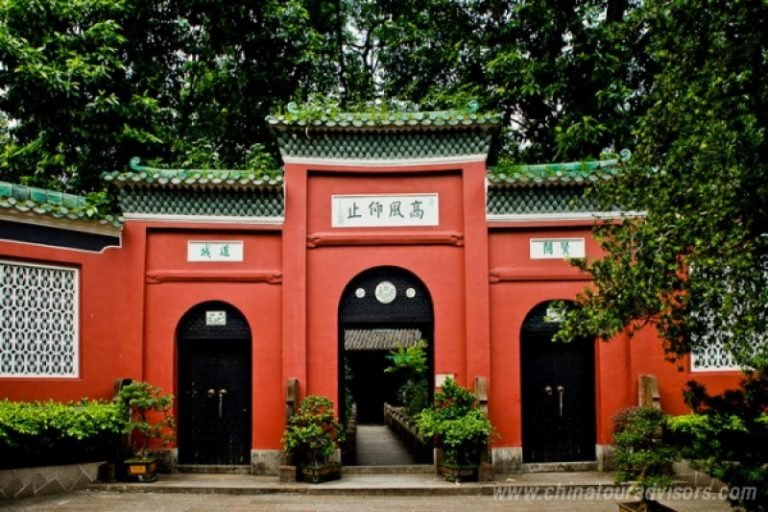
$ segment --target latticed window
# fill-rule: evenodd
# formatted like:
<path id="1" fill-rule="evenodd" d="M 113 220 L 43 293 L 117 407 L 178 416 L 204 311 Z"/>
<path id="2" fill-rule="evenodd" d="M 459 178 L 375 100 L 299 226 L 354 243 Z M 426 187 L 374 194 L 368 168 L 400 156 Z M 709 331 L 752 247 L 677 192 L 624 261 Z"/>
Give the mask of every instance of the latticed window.
<path id="1" fill-rule="evenodd" d="M 733 356 L 724 346 L 721 340 L 711 340 L 706 347 L 697 347 L 692 354 L 691 367 L 693 371 L 710 371 L 717 370 L 721 371 L 736 370 L 742 369 L 735 361 Z"/>
<path id="2" fill-rule="evenodd" d="M 0 376 L 31 377 L 77 377 L 79 372 L 78 361 L 78 269 L 24 264 L 18 262 L 0 261 Z"/>

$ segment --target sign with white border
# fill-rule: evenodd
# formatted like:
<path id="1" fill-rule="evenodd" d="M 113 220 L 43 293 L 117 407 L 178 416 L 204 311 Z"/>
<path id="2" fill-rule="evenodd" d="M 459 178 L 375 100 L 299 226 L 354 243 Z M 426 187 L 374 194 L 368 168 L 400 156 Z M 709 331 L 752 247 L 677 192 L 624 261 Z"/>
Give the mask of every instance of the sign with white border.
<path id="1" fill-rule="evenodd" d="M 585 238 L 530 238 L 530 259 L 554 259 L 581 258 L 585 257 Z"/>
<path id="2" fill-rule="evenodd" d="M 397 227 L 420 226 L 439 226 L 439 193 L 425 193 L 423 194 L 393 194 L 371 195 L 332 195 L 331 225 L 336 228 L 359 227 Z"/>
<path id="3" fill-rule="evenodd" d="M 188 241 L 187 262 L 242 262 L 244 257 L 244 245 L 243 241 Z"/>

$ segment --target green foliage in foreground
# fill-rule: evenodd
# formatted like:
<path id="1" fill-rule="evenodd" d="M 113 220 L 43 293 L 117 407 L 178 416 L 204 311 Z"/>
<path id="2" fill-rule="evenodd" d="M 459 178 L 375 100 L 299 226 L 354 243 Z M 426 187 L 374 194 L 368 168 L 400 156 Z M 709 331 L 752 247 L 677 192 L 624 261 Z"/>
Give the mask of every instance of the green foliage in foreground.
<path id="1" fill-rule="evenodd" d="M 4 468 L 67 463 L 101 459 L 111 457 L 118 444 L 119 438 L 125 428 L 126 420 L 123 410 L 117 403 L 98 400 L 84 400 L 64 404 L 51 401 L 43 402 L 13 402 L 4 399 L 0 404 L 0 466 Z"/>
<path id="2" fill-rule="evenodd" d="M 616 479 L 618 483 L 631 481 L 635 483 L 644 501 L 648 500 L 648 491 L 664 489 L 672 483 L 670 464 L 677 458 L 677 450 L 665 440 L 666 416 L 660 409 L 648 407 L 634 407 L 621 411 L 614 419 L 615 464 L 617 468 Z"/>
<path id="3" fill-rule="evenodd" d="M 686 400 L 696 414 L 669 418 L 669 425 L 676 437 L 676 443 L 681 449 L 683 457 L 691 460 L 694 467 L 726 483 L 729 487 L 742 489 L 751 488 L 756 489 L 756 496 L 745 495 L 743 500 L 732 501 L 732 505 L 748 511 L 767 511 L 768 507 L 768 380 L 765 374 L 752 372 L 746 378 L 739 389 L 727 391 L 719 395 L 709 395 L 702 386 L 694 382 L 689 383 Z"/>

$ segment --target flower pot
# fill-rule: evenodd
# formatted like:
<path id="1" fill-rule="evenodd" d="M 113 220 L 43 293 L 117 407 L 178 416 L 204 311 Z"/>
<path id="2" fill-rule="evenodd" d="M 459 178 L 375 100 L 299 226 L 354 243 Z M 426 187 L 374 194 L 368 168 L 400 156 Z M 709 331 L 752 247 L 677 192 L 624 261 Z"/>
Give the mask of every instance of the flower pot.
<path id="1" fill-rule="evenodd" d="M 141 482 L 153 482 L 157 480 L 157 471 L 158 461 L 155 459 L 128 459 L 124 461 L 125 473 L 127 480 Z"/>
<path id="2" fill-rule="evenodd" d="M 325 465 L 301 465 L 299 468 L 299 479 L 304 482 L 313 483 L 320 483 L 340 479 L 341 477 L 341 465 L 338 463 L 329 463 Z"/>
<path id="3" fill-rule="evenodd" d="M 440 472 L 447 481 L 456 482 L 469 482 L 478 481 L 479 469 L 479 464 L 455 464 L 442 461 L 440 464 Z"/>

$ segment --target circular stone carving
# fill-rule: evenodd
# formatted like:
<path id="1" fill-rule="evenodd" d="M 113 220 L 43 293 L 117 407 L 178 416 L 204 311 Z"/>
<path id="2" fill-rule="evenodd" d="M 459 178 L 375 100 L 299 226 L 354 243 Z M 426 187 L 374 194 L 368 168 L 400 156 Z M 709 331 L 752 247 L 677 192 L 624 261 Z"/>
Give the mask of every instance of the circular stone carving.
<path id="1" fill-rule="evenodd" d="M 375 291 L 375 296 L 378 301 L 383 304 L 388 304 L 394 301 L 396 297 L 397 293 L 396 288 L 394 284 L 388 281 L 382 281 L 376 286 Z"/>
<path id="2" fill-rule="evenodd" d="M 362 288 L 357 288 L 355 291 L 355 296 L 358 298 L 364 298 L 366 294 L 365 290 Z"/>
<path id="3" fill-rule="evenodd" d="M 411 287 L 406 290 L 406 296 L 409 298 L 414 298 L 416 295 L 416 291 L 415 289 Z"/>

